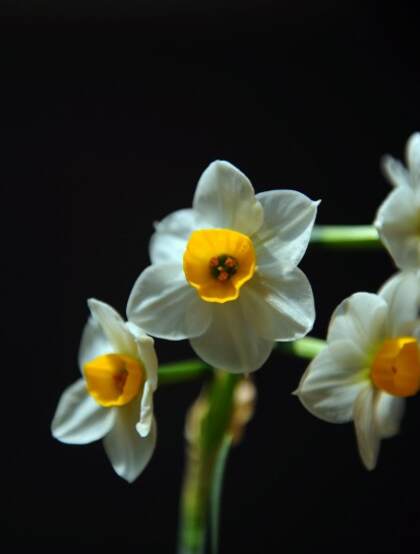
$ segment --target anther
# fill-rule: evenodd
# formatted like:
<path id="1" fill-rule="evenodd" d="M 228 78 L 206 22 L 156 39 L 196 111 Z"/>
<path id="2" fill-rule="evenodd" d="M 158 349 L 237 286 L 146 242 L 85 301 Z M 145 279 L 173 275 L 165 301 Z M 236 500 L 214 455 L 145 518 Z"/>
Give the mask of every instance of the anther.
<path id="1" fill-rule="evenodd" d="M 216 257 L 212 257 L 209 262 L 210 269 L 211 275 L 219 281 L 224 282 L 230 279 L 237 271 L 239 265 L 237 261 L 234 257 L 224 254 L 222 254 Z"/>
<path id="2" fill-rule="evenodd" d="M 223 282 L 227 280 L 230 277 L 228 273 L 222 269 L 219 274 L 217 278 L 218 280 Z"/>
<path id="3" fill-rule="evenodd" d="M 115 374 L 113 377 L 114 382 L 117 388 L 120 392 L 121 395 L 122 393 L 128 376 L 128 372 L 126 369 L 122 369 L 119 373 Z"/>

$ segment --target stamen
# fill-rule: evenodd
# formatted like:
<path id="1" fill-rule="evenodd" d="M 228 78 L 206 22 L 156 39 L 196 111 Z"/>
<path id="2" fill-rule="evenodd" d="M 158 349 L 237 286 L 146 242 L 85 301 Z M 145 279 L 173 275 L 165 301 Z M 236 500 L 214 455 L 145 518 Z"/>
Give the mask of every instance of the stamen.
<path id="1" fill-rule="evenodd" d="M 223 282 L 227 280 L 230 277 L 228 273 L 222 269 L 219 274 L 217 278 L 218 280 Z"/>
<path id="2" fill-rule="evenodd" d="M 237 264 L 237 263 L 232 257 L 228 257 L 225 262 L 225 266 L 229 268 L 234 268 Z"/>
<path id="3" fill-rule="evenodd" d="M 212 257 L 209 262 L 211 275 L 219 281 L 224 282 L 228 281 L 237 271 L 239 267 L 238 261 L 233 256 L 222 254 L 216 257 Z"/>
<path id="4" fill-rule="evenodd" d="M 113 375 L 114 384 L 120 395 L 123 393 L 124 388 L 128 375 L 128 371 L 125 369 L 121 369 L 117 374 Z"/>

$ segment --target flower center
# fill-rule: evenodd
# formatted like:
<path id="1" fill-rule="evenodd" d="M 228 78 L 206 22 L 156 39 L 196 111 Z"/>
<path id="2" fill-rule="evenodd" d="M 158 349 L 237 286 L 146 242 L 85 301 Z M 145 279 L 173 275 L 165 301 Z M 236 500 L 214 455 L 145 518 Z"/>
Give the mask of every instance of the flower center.
<path id="1" fill-rule="evenodd" d="M 232 256 L 225 254 L 221 254 L 223 255 L 216 256 L 210 259 L 209 266 L 210 264 L 210 272 L 212 276 L 222 282 L 223 282 L 229 279 L 237 272 L 239 265 L 236 259 Z"/>
<path id="2" fill-rule="evenodd" d="M 385 391 L 395 396 L 405 397 L 415 395 L 420 389 L 420 362 L 419 347 L 416 339 L 412 337 L 398 337 L 400 338 L 390 339 L 384 341 L 376 354 L 372 364 L 371 373 L 372 380 L 376 387 Z"/>
<path id="3" fill-rule="evenodd" d="M 251 238 L 241 233 L 227 229 L 204 229 L 192 233 L 188 242 L 183 261 L 184 273 L 189 284 L 196 289 L 200 297 L 205 301 L 221 303 L 237 299 L 242 285 L 252 278 L 255 272 L 256 260 L 255 252 Z"/>
<path id="4" fill-rule="evenodd" d="M 105 407 L 120 406 L 127 404 L 137 396 L 144 384 L 145 378 L 145 371 L 143 365 L 137 360 L 129 356 L 114 353 L 110 353 L 95 358 L 84 365 L 83 370 L 89 394 L 101 405 Z"/>

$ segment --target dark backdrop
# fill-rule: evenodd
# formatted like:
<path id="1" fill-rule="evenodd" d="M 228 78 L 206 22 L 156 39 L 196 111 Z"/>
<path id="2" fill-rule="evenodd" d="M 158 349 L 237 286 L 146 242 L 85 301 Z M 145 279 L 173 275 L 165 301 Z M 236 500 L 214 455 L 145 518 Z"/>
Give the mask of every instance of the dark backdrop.
<path id="1" fill-rule="evenodd" d="M 87 317 L 86 298 L 94 296 L 110 303 L 122 312 L 133 282 L 148 262 L 147 247 L 153 223 L 175 209 L 190 206 L 196 181 L 209 162 L 217 158 L 230 160 L 250 177 L 257 191 L 290 187 L 322 200 L 318 224 L 369 224 L 389 188 L 379 169 L 379 157 L 387 151 L 401 158 L 408 135 L 420 127 L 418 107 L 420 94 L 416 15 L 409 4 L 377 2 L 221 2 L 121 2 L 4 2 L 1 7 L 2 75 L 2 240 L 4 288 L 3 404 L 2 542 L 136 546 L 139 552 L 174 552 L 183 457 L 184 413 L 199 391 L 199 383 L 159 388 L 156 399 L 159 439 L 153 461 L 131 487 L 114 475 L 99 443 L 81 448 L 63 445 L 50 438 L 49 425 L 61 391 L 78 377 L 77 350 L 81 331 Z M 411 398 L 399 437 L 383 442 L 378 468 L 370 474 L 360 465 L 352 425 L 333 426 L 311 417 L 292 395 L 306 363 L 274 354 L 255 376 L 259 392 L 258 409 L 242 444 L 231 454 L 226 474 L 221 531 L 221 553 L 348 551 L 362 553 L 409 552 L 420 536 L 418 423 L 420 414 L 420 398 Z M 324 252 L 311 247 L 301 265 L 313 285 L 317 309 L 314 335 L 324 337 L 331 311 L 346 296 L 358 290 L 375 291 L 395 268 L 385 252 Z M 156 342 L 162 362 L 192 356 L 188 343 Z"/>

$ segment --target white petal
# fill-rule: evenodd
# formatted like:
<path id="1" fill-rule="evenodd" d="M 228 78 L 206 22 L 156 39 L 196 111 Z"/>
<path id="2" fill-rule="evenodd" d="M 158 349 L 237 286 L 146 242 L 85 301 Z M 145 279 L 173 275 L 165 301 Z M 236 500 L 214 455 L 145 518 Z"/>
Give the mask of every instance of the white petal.
<path id="1" fill-rule="evenodd" d="M 153 417 L 153 390 L 149 381 L 146 381 L 143 391 L 140 408 L 140 419 L 136 425 L 136 428 L 141 437 L 146 437 L 149 433 L 151 428 Z"/>
<path id="2" fill-rule="evenodd" d="M 92 298 L 88 300 L 88 305 L 94 318 L 97 320 L 109 342 L 113 347 L 112 351 L 122 354 L 124 354 L 135 357 L 137 353 L 135 342 L 124 321 L 120 315 L 113 308 L 107 304 Z"/>
<path id="3" fill-rule="evenodd" d="M 411 326 L 408 326 L 407 332 L 404 334 L 407 336 L 411 336 L 415 338 L 419 343 L 420 341 L 420 319 L 416 319 Z"/>
<path id="4" fill-rule="evenodd" d="M 403 336 L 407 334 L 407 329 L 412 327 L 418 316 L 420 286 L 419 275 L 414 272 L 397 273 L 397 274 L 387 281 L 379 291 L 380 296 L 387 301 L 389 308 L 387 322 L 387 335 L 391 337 Z"/>
<path id="5" fill-rule="evenodd" d="M 72 444 L 85 444 L 102 438 L 109 432 L 113 425 L 115 420 L 115 410 L 104 408 L 95 402 L 88 393 L 83 379 L 80 379 L 65 390 L 59 401 L 57 409 L 52 422 L 51 428 L 53 436 L 62 442 Z"/>
<path id="6" fill-rule="evenodd" d="M 262 204 L 264 211 L 264 221 L 262 226 L 253 238 L 254 245 L 257 251 L 257 262 L 260 267 L 274 264 L 283 272 L 289 271 L 298 265 L 307 248 L 316 216 L 319 202 L 314 202 L 305 195 L 293 190 L 277 190 L 258 194 L 257 198 Z"/>
<path id="7" fill-rule="evenodd" d="M 114 348 L 113 347 L 105 336 L 103 331 L 97 320 L 92 317 L 90 317 L 84 328 L 79 349 L 79 353 L 78 357 L 80 370 L 82 371 L 85 364 L 89 361 L 104 354 L 113 352 Z"/>
<path id="8" fill-rule="evenodd" d="M 132 402 L 132 403 L 118 409 L 118 415 L 112 430 L 104 437 L 104 447 L 108 457 L 116 473 L 130 483 L 134 481 L 144 469 L 152 456 L 156 442 L 156 425 L 154 421 L 151 431 L 146 438 L 141 438 L 136 429 L 136 424 L 138 417 L 138 402 Z"/>
<path id="9" fill-rule="evenodd" d="M 407 163 L 410 170 L 411 177 L 414 188 L 420 187 L 420 133 L 416 133 L 412 134 L 408 141 L 407 146 Z"/>
<path id="10" fill-rule="evenodd" d="M 312 329 L 315 317 L 314 301 L 311 287 L 306 277 L 300 269 L 296 268 L 286 274 L 277 274 L 273 271 L 268 271 L 264 274 L 262 270 L 256 274 L 252 280 L 242 288 L 240 298 L 246 319 L 253 325 L 258 335 L 267 339 L 277 341 L 295 340 L 304 336 Z"/>
<path id="11" fill-rule="evenodd" d="M 248 178 L 238 169 L 226 161 L 215 161 L 209 165 L 200 178 L 193 200 L 193 208 L 207 221 L 217 228 L 229 228 L 248 235 L 255 233 L 261 226 L 263 219 L 263 209 L 260 203 L 255 197 L 254 190 Z"/>
<path id="12" fill-rule="evenodd" d="M 395 294 L 397 287 L 401 284 L 408 272 L 403 272 L 399 271 L 391 276 L 382 286 L 378 291 L 378 295 L 384 298 L 387 303 L 390 304 Z"/>
<path id="13" fill-rule="evenodd" d="M 206 330 L 210 322 L 211 312 L 209 305 L 200 299 L 196 291 L 186 281 L 182 268 L 179 264 L 168 263 L 152 265 L 145 269 L 136 282 L 132 290 L 128 301 L 127 310 L 128 319 L 140 326 L 148 333 L 156 337 L 174 340 L 179 340 L 200 335 Z"/>
<path id="14" fill-rule="evenodd" d="M 180 262 L 181 263 L 188 239 L 194 229 L 206 227 L 211 227 L 210 222 L 207 226 L 202 218 L 193 209 L 184 209 L 172 213 L 160 222 L 156 224 L 156 231 L 152 236 L 149 247 L 150 256 L 152 263 Z"/>
<path id="15" fill-rule="evenodd" d="M 379 230 L 383 227 L 390 227 L 401 233 L 409 233 L 417 223 L 417 211 L 416 196 L 412 189 L 408 187 L 398 187 L 389 193 L 387 197 L 380 207 L 377 216 L 375 223 Z"/>
<path id="16" fill-rule="evenodd" d="M 371 347 L 384 338 L 385 328 L 385 323 L 388 312 L 388 307 L 384 299 L 377 295 L 369 293 L 355 293 L 344 301 L 337 307 L 332 316 L 328 332 L 327 341 L 330 343 L 337 340 L 350 340 L 362 352 L 369 352 Z"/>
<path id="17" fill-rule="evenodd" d="M 366 386 L 359 394 L 356 399 L 354 406 L 354 422 L 359 452 L 361 458 L 365 466 L 369 470 L 374 469 L 376 465 L 380 446 L 380 436 L 375 419 L 375 412 L 376 392 L 374 388 L 370 386 Z"/>
<path id="18" fill-rule="evenodd" d="M 310 413 L 321 419 L 333 423 L 341 423 L 351 421 L 353 414 L 353 405 L 356 398 L 362 389 L 366 387 L 366 380 L 361 376 L 363 367 L 354 367 L 352 362 L 347 366 L 349 356 L 347 350 L 349 343 L 344 341 L 333 346 L 336 351 L 332 355 L 331 346 L 328 346 L 315 357 L 304 374 L 302 378 L 296 393 L 302 403 Z M 338 348 L 342 352 L 339 356 Z"/>
<path id="19" fill-rule="evenodd" d="M 420 267 L 420 238 L 418 234 L 419 218 L 419 200 L 413 190 L 408 187 L 398 187 L 391 192 L 379 208 L 374 224 L 377 229 L 381 239 L 393 258 L 395 262 L 400 269 L 407 269 Z"/>
<path id="20" fill-rule="evenodd" d="M 383 391 L 379 391 L 377 394 L 377 398 L 375 406 L 375 411 L 376 423 L 379 433 L 382 438 L 388 438 L 397 434 L 399 430 L 401 421 L 405 408 L 405 398 L 393 396 Z"/>
<path id="21" fill-rule="evenodd" d="M 371 356 L 371 351 L 363 351 L 358 344 L 348 339 L 333 340 L 329 345 L 329 350 L 330 354 L 337 364 L 351 374 L 356 375 L 364 375 L 365 379 L 370 370 Z"/>
<path id="22" fill-rule="evenodd" d="M 273 346 L 273 341 L 259 337 L 255 332 L 253 325 L 247 321 L 240 302 L 236 300 L 222 304 L 212 304 L 212 321 L 206 332 L 201 336 L 191 339 L 191 345 L 198 355 L 206 362 L 213 367 L 235 373 L 246 373 L 251 372 L 261 367 L 269 356 Z"/>
<path id="23" fill-rule="evenodd" d="M 389 181 L 392 186 L 410 187 L 410 176 L 407 170 L 401 162 L 397 160 L 390 156 L 384 156 L 381 161 L 381 165 L 383 172 L 385 176 Z"/>
<path id="24" fill-rule="evenodd" d="M 157 380 L 158 362 L 153 338 L 145 334 L 138 326 L 131 322 L 127 322 L 126 325 L 133 336 L 138 348 L 138 356 L 142 361 L 146 370 L 147 378 L 153 391 L 157 389 Z"/>

